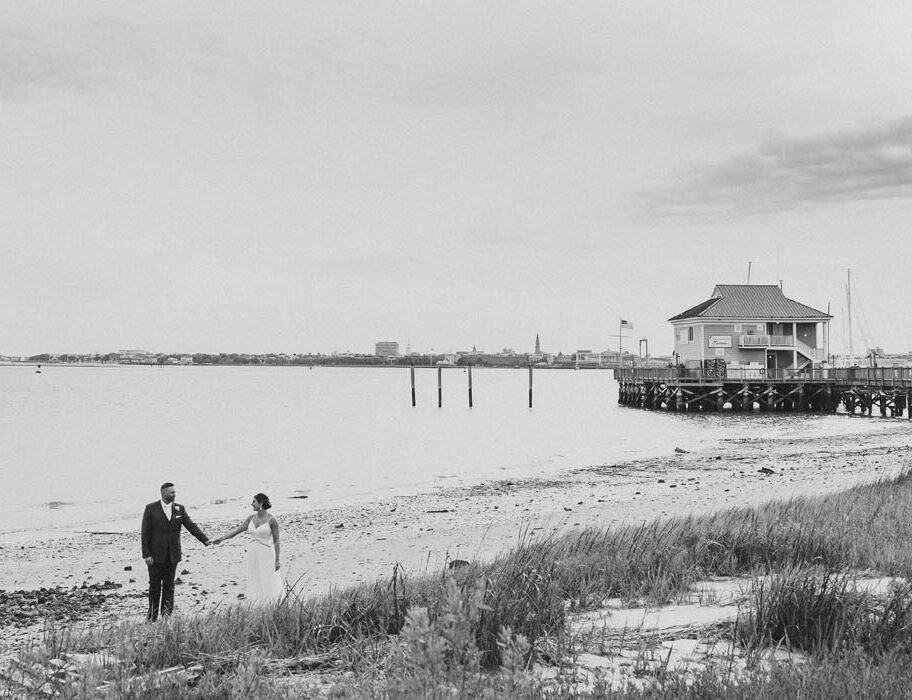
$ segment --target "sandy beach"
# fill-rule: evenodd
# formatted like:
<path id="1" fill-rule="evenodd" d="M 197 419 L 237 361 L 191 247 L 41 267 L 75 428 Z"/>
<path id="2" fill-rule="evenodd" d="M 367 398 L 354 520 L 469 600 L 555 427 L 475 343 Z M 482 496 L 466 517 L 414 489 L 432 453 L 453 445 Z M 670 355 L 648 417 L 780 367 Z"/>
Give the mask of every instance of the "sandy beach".
<path id="1" fill-rule="evenodd" d="M 298 512 L 275 512 L 281 526 L 283 572 L 300 596 L 390 577 L 397 563 L 409 575 L 439 571 L 449 559 L 485 560 L 510 549 L 525 534 L 541 535 L 713 511 L 777 499 L 833 493 L 855 484 L 893 476 L 912 463 L 912 423 L 892 419 L 871 433 L 809 439 L 752 439 L 749 435 L 697 452 L 673 452 L 668 456 L 575 469 L 548 480 L 501 481 L 468 488 L 443 488 L 417 495 L 384 499 L 331 509 L 311 510 L 304 499 Z M 9 592 L 116 584 L 105 592 L 106 602 L 73 617 L 93 621 L 144 617 L 147 580 L 137 532 L 85 534 L 0 546 L 0 568 L 4 573 L 1 588 Z M 183 613 L 199 612 L 239 600 L 244 588 L 246 541 L 242 535 L 219 546 L 205 548 L 185 532 L 184 559 L 178 569 L 176 608 Z M 14 620 L 9 608 L 3 618 L 7 646 L 20 643 L 39 634 L 42 616 Z M 211 538 L 228 531 L 236 522 L 197 520 Z"/>

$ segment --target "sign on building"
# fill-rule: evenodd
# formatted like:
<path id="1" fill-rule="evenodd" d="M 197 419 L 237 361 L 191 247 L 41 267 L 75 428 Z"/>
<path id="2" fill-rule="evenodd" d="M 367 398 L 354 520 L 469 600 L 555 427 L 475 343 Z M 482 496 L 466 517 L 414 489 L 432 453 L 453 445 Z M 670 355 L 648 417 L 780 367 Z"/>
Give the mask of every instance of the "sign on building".
<path id="1" fill-rule="evenodd" d="M 732 336 L 710 335 L 708 338 L 708 347 L 715 348 L 732 348 Z"/>

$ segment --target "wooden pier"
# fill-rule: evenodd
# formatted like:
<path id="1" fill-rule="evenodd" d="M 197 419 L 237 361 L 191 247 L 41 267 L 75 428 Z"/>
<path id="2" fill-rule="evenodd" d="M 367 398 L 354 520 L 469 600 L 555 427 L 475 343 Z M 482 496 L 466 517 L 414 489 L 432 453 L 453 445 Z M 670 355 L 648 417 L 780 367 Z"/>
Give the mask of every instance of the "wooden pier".
<path id="1" fill-rule="evenodd" d="M 912 368 L 839 368 L 804 370 L 760 370 L 728 369 L 723 366 L 719 368 L 623 368 L 613 370 L 619 385 L 619 404 L 656 410 L 688 412 L 710 412 L 728 410 L 739 412 L 837 412 L 841 406 L 847 414 L 871 416 L 876 408 L 881 417 L 912 418 L 909 399 L 912 392 Z"/>

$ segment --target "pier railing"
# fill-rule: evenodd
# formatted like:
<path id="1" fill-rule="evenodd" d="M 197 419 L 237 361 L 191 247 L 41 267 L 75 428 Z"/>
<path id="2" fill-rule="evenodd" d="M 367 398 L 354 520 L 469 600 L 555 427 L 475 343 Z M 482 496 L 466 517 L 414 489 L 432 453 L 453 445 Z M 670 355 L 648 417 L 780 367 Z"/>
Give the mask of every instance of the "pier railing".
<path id="1" fill-rule="evenodd" d="M 904 367 L 888 367 L 880 368 L 850 367 L 852 368 L 799 369 L 727 368 L 721 377 L 704 368 L 620 368 L 614 370 L 615 379 L 623 381 L 680 382 L 709 383 L 738 382 L 797 381 L 831 382 L 842 384 L 912 387 L 912 368 Z"/>
<path id="2" fill-rule="evenodd" d="M 767 348 L 775 347 L 782 348 L 796 348 L 806 356 L 815 360 L 823 360 L 825 351 L 821 348 L 814 348 L 793 336 L 787 335 L 748 334 L 739 336 L 739 347 L 748 349 Z"/>
<path id="3" fill-rule="evenodd" d="M 769 347 L 773 346 L 788 347 L 794 346 L 794 336 L 759 334 L 739 335 L 739 347 Z"/>

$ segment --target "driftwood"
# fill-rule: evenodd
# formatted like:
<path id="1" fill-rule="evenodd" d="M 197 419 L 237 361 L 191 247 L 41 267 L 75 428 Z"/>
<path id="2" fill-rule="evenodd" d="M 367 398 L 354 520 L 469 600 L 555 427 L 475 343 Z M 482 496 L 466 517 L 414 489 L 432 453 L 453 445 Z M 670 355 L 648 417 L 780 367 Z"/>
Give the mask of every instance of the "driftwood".
<path id="1" fill-rule="evenodd" d="M 0 689 L 4 688 L 13 692 L 13 697 L 56 696 L 68 683 L 78 680 L 87 670 L 85 655 L 74 655 L 74 658 L 57 658 L 30 664 L 14 659 L 10 660 L 7 668 L 0 670 Z M 172 678 L 190 681 L 195 680 L 203 671 L 203 665 L 193 665 L 188 667 L 176 666 L 160 670 L 148 675 L 135 676 L 114 681 L 106 681 L 96 687 L 99 692 L 115 688 L 130 688 L 150 677 L 159 679 Z M 106 659 L 101 666 L 118 665 L 122 662 L 112 659 Z"/>
<path id="2" fill-rule="evenodd" d="M 179 679 L 187 681 L 192 681 L 199 677 L 204 669 L 202 665 L 197 664 L 188 667 L 180 666 L 176 666 L 163 669 L 157 671 L 151 675 L 152 678 L 163 679 Z M 123 683 L 128 689 L 139 682 L 146 680 L 149 676 L 136 676 L 124 679 Z M 114 687 L 119 687 L 120 684 L 113 681 L 107 681 L 96 688 L 101 691 Z"/>
<path id="3" fill-rule="evenodd" d="M 12 692 L 12 697 L 53 697 L 70 682 L 78 680 L 87 670 L 86 658 L 54 659 L 30 664 L 14 659 L 9 660 L 4 668 L 0 668 L 0 691 Z M 130 689 L 141 683 L 172 680 L 176 681 L 193 682 L 201 676 L 205 668 L 201 663 L 188 666 L 175 666 L 144 674 L 105 681 L 96 687 L 99 694 L 106 691 Z M 345 663 L 342 659 L 329 653 L 290 658 L 265 660 L 264 667 L 271 673 L 299 673 L 312 671 L 337 669 Z M 238 657 L 218 657 L 209 655 L 209 661 L 236 662 Z M 119 660 L 109 659 L 104 665 L 120 665 Z"/>
<path id="4" fill-rule="evenodd" d="M 284 659 L 272 659 L 265 665 L 272 671 L 284 670 L 290 672 L 298 672 L 328 669 L 335 669 L 344 662 L 341 659 L 328 653 Z"/>

